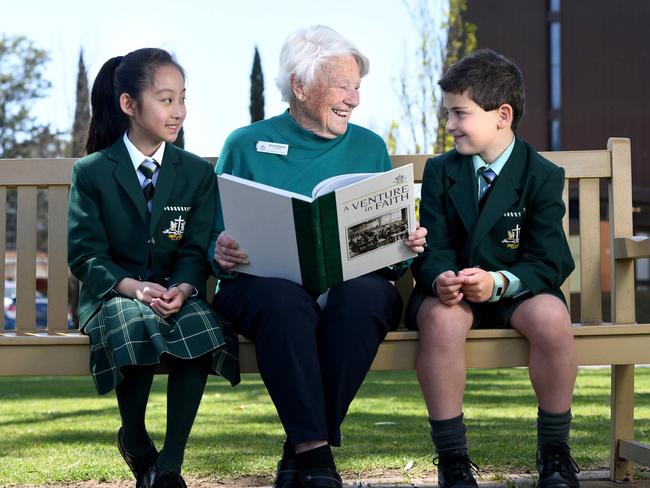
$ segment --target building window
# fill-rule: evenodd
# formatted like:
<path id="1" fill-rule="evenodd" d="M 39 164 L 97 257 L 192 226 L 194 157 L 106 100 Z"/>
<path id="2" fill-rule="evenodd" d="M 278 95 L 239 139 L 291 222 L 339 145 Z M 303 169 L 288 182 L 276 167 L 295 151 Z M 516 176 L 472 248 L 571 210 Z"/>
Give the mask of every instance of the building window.
<path id="1" fill-rule="evenodd" d="M 549 82 L 550 92 L 550 101 L 551 107 L 549 120 L 550 128 L 550 150 L 559 150 L 562 148 L 561 141 L 561 131 L 560 118 L 562 102 L 561 91 L 562 86 L 561 69 L 561 43 L 560 0 L 549 0 L 549 44 L 550 78 Z"/>

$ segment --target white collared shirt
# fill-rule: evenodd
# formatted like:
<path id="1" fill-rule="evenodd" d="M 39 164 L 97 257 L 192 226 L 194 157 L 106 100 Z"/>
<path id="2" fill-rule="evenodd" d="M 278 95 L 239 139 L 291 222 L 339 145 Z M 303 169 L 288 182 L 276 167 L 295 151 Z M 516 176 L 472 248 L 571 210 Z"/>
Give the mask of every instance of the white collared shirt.
<path id="1" fill-rule="evenodd" d="M 142 186 L 146 178 L 138 169 L 140 165 L 145 159 L 154 160 L 158 163 L 159 167 L 161 167 L 165 148 L 165 142 L 164 140 L 152 156 L 146 156 L 132 143 L 125 132 L 123 136 L 123 140 L 132 162 L 140 183 L 140 186 Z M 154 172 L 153 179 L 152 179 L 154 186 L 156 185 L 159 171 Z"/>

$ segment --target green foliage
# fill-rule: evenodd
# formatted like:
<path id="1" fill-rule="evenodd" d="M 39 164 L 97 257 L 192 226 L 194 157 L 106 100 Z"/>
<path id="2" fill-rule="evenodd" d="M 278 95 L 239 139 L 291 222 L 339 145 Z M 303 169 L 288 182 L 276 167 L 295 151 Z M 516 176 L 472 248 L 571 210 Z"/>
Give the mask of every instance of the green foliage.
<path id="1" fill-rule="evenodd" d="M 408 141 L 406 152 L 421 153 L 440 153 L 453 147 L 453 139 L 445 132 L 446 116 L 437 83 L 442 74 L 456 61 L 476 49 L 476 25 L 465 21 L 463 15 L 467 8 L 467 0 L 448 0 L 449 10 L 444 15 L 444 21 L 439 21 L 436 17 L 432 0 L 403 0 L 411 18 L 418 39 L 414 63 L 406 57 L 406 64 L 399 78 L 398 93 L 403 111 L 402 125 Z M 391 129 L 392 137 L 397 140 L 400 127 Z"/>
<path id="2" fill-rule="evenodd" d="M 22 36 L 11 37 L 4 35 L 0 38 L 0 158 L 38 157 L 52 157 L 61 155 L 63 146 L 60 136 L 47 125 L 39 124 L 30 113 L 33 102 L 44 97 L 51 85 L 44 77 L 45 66 L 49 59 L 47 52 L 34 46 L 33 42 Z"/>
<path id="3" fill-rule="evenodd" d="M 119 417 L 114 394 L 97 397 L 90 377 L 18 377 L 0 379 L 0 485 L 57 483 L 84 480 L 127 480 L 131 475 L 119 456 L 115 443 Z M 436 479 L 426 412 L 414 372 L 371 372 L 352 405 L 343 428 L 343 446 L 335 450 L 336 463 L 346 479 L 388 476 L 405 479 Z M 222 379 L 210 377 L 189 442 L 183 473 L 190 478 L 232 479 L 247 476 L 260 476 L 270 484 L 285 434 L 259 375 L 246 374 L 240 386 L 232 388 Z M 518 369 L 473 370 L 469 372 L 464 408 L 472 457 L 481 468 L 481 479 L 503 479 L 505 474 L 534 471 L 536 406 L 527 370 Z M 609 452 L 609 369 L 580 369 L 573 406 L 572 454 L 583 470 L 607 469 Z M 636 438 L 647 441 L 650 437 L 650 368 L 638 368 L 636 374 Z M 164 437 L 166 376 L 155 378 L 147 414 L 147 425 L 156 444 L 160 447 Z M 414 467 L 405 470 L 411 460 Z"/>

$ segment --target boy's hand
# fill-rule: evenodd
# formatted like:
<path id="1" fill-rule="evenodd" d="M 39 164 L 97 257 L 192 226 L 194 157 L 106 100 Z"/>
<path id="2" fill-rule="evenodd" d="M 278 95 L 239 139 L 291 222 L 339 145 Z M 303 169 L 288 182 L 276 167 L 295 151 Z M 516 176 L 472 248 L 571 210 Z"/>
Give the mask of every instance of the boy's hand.
<path id="1" fill-rule="evenodd" d="M 437 296 L 442 303 L 449 306 L 457 304 L 463 299 L 464 295 L 461 288 L 463 285 L 465 277 L 460 275 L 457 276 L 453 271 L 449 270 L 442 273 L 436 278 L 435 284 Z"/>
<path id="2" fill-rule="evenodd" d="M 488 301 L 492 295 L 494 285 L 494 281 L 491 275 L 483 269 L 474 267 L 475 268 L 466 268 L 458 272 L 459 276 L 464 276 L 464 281 L 462 287 L 462 291 L 465 295 L 466 299 L 471 302 L 480 303 Z"/>

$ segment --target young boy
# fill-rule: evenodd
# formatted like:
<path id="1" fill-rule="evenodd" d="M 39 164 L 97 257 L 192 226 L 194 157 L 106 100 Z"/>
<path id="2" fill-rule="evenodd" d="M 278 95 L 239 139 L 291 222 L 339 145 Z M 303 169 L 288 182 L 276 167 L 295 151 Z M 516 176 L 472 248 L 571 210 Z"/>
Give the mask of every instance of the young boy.
<path id="1" fill-rule="evenodd" d="M 513 327 L 529 340 L 529 375 L 538 400 L 537 447 L 538 486 L 542 488 L 578 488 L 577 466 L 571 457 L 568 445 L 572 396 L 577 368 L 570 318 L 560 287 L 574 267 L 562 226 L 565 209 L 561 196 L 564 182 L 563 170 L 542 157 L 529 145 L 516 136 L 517 125 L 524 113 L 524 91 L 522 75 L 512 62 L 491 50 L 480 50 L 453 65 L 439 82 L 448 116 L 447 129 L 454 138 L 455 149 L 426 162 L 420 211 L 422 226 L 428 229 L 428 248 L 412 265 L 417 285 L 409 304 L 410 326 L 419 328 L 420 346 L 417 362 L 417 375 L 427 406 L 433 442 L 437 453 L 439 488 L 465 488 L 477 486 L 474 476 L 477 468 L 468 457 L 462 408 L 466 374 L 464 344 L 470 328 Z"/>

